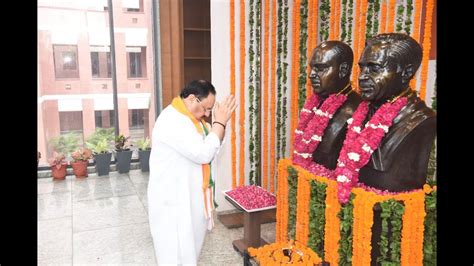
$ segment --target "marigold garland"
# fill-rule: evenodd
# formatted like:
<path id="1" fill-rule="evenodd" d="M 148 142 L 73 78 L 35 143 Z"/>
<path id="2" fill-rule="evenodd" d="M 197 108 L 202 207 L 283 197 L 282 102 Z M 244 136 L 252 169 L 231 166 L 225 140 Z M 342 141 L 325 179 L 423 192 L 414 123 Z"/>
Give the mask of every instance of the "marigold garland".
<path id="1" fill-rule="evenodd" d="M 244 186 L 245 176 L 244 168 L 245 162 L 245 80 L 244 82 L 245 74 L 245 22 L 245 1 L 241 0 L 240 3 L 240 49 L 239 53 L 240 61 L 240 87 L 239 104 L 240 108 L 239 113 L 239 126 L 240 124 L 239 133 L 240 137 L 239 142 L 239 173 L 240 177 L 239 182 L 239 186 Z"/>
<path id="2" fill-rule="evenodd" d="M 317 265 L 322 262 L 321 258 L 313 251 L 298 241 L 291 240 L 289 241 L 283 241 L 270 244 L 264 246 L 257 249 L 252 247 L 248 248 L 249 255 L 255 258 L 259 264 L 263 266 L 270 265 L 270 266 L 277 265 L 287 264 L 296 265 Z"/>
<path id="3" fill-rule="evenodd" d="M 337 41 L 338 39 L 340 28 L 340 0 L 335 0 L 334 5 L 335 18 L 334 25 L 334 37 Z"/>
<path id="4" fill-rule="evenodd" d="M 360 28 L 359 28 L 361 23 L 360 22 L 361 14 L 360 9 L 361 11 L 360 4 L 362 0 L 355 0 L 355 16 L 356 20 L 354 24 L 354 41 L 353 45 L 354 59 L 360 58 L 359 57 L 359 44 Z M 358 60 L 354 60 L 353 62 L 352 71 L 352 76 L 351 80 L 358 80 L 357 70 L 358 68 Z M 354 86 L 356 91 L 358 92 L 358 84 L 357 86 L 355 82 Z"/>
<path id="5" fill-rule="evenodd" d="M 424 29 L 424 35 L 422 47 L 423 49 L 423 57 L 421 65 L 422 70 L 421 73 L 421 85 L 419 93 L 419 96 L 424 102 L 426 94 L 426 89 L 428 73 L 428 68 L 429 58 L 431 47 L 431 38 L 432 24 L 434 5 L 434 0 L 428 0 L 426 6 L 426 15 Z"/>
<path id="6" fill-rule="evenodd" d="M 299 76 L 298 72 L 300 64 L 299 63 L 299 55 L 298 50 L 299 46 L 300 16 L 300 12 L 299 8 L 301 4 L 301 0 L 295 0 L 293 14 L 292 37 L 292 61 L 291 68 L 292 66 L 291 77 L 292 82 L 291 87 L 291 107 L 290 136 L 290 154 L 293 154 L 293 147 L 294 133 L 296 128 L 296 124 L 298 119 L 298 86 Z"/>
<path id="7" fill-rule="evenodd" d="M 365 46 L 366 32 L 366 19 L 368 7 L 368 0 L 361 0 L 361 6 L 359 22 L 359 35 L 358 42 L 357 57 L 355 53 L 354 54 L 354 58 L 359 58 L 362 53 Z M 355 80 L 357 80 L 359 76 L 359 73 L 360 69 L 357 64 L 358 64 L 358 60 L 354 60 L 357 66 L 357 67 L 353 68 L 353 72 L 355 72 Z M 357 86 L 357 91 L 359 91 L 358 84 Z M 354 43 L 355 47 L 356 43 Z"/>
<path id="8" fill-rule="evenodd" d="M 308 41 L 307 48 L 308 46 L 306 57 L 307 55 L 308 61 L 307 59 L 306 70 L 307 76 L 309 76 L 311 72 L 311 67 L 309 66 L 309 62 L 311 58 L 311 56 L 312 50 L 316 47 L 313 47 L 314 31 L 313 18 L 314 14 L 312 7 L 313 6 L 313 2 L 318 0 L 308 0 L 308 14 L 307 23 L 308 27 L 307 29 Z M 311 83 L 309 79 L 306 79 L 306 95 L 308 99 L 310 97 L 312 92 L 312 88 Z"/>
<path id="9" fill-rule="evenodd" d="M 379 194 L 361 187 L 351 189 L 354 195 L 353 204 L 353 216 L 353 243 L 358 243 L 352 247 L 352 265 L 371 265 L 371 230 L 373 223 L 373 208 L 374 204 L 391 199 L 404 202 L 406 211 L 403 215 L 403 222 L 401 244 L 401 265 L 422 265 L 423 256 L 424 220 L 425 214 L 425 194 L 431 193 L 436 187 L 431 188 L 427 183 L 423 188 L 408 192 L 384 194 Z M 326 195 L 326 216 L 324 244 L 325 253 L 325 260 L 335 265 L 339 265 L 339 248 L 340 230 L 333 230 L 340 228 L 338 214 L 341 209 L 337 199 L 337 182 L 324 177 L 316 176 L 301 167 L 292 164 L 289 159 L 281 159 L 279 163 L 278 181 L 280 186 L 277 203 L 277 241 L 286 240 L 288 224 L 288 181 L 288 166 L 292 166 L 298 173 L 298 179 L 313 180 L 327 184 Z M 297 218 L 297 224 L 304 228 L 297 228 L 297 237 L 304 243 L 306 231 L 308 224 L 303 210 L 309 210 L 307 205 L 311 198 L 305 193 L 305 182 L 299 180 L 298 182 L 304 187 L 298 188 L 297 202 L 299 210 L 301 204 L 301 209 Z"/>
<path id="10" fill-rule="evenodd" d="M 387 0 L 380 0 L 382 1 L 381 6 L 381 13 L 380 24 L 380 28 L 379 33 L 384 33 L 386 32 L 387 16 Z"/>
<path id="11" fill-rule="evenodd" d="M 231 0 L 230 3 L 230 63 L 230 94 L 235 96 L 236 91 L 235 90 L 236 83 L 235 80 L 235 0 Z M 236 115 L 233 111 L 231 118 L 231 129 L 232 127 L 231 136 L 231 145 L 232 175 L 232 189 L 236 188 L 236 173 L 237 175 L 236 167 L 237 163 L 236 162 L 237 158 L 236 157 Z"/>
<path id="12" fill-rule="evenodd" d="M 388 23 L 386 32 L 391 33 L 389 32 L 394 32 L 394 20 L 395 16 L 396 0 L 389 0 L 388 15 Z"/>
<path id="13" fill-rule="evenodd" d="M 276 93 L 275 86 L 275 78 L 276 70 L 275 72 L 276 50 L 276 11 L 277 7 L 275 1 L 271 1 L 270 4 L 272 4 L 272 24 L 271 33 L 272 31 L 271 40 L 271 71 L 270 88 L 269 93 L 271 93 L 270 109 L 270 113 L 272 116 L 270 122 L 271 133 L 270 134 L 270 192 L 274 193 L 275 168 L 275 117 L 272 115 L 276 113 L 275 112 Z"/>
<path id="14" fill-rule="evenodd" d="M 330 15 L 329 13 L 330 19 L 330 29 L 329 40 L 334 40 L 336 35 L 335 34 L 335 23 L 336 17 L 335 19 L 336 14 L 335 9 L 336 3 L 335 5 L 335 0 L 330 0 Z"/>
<path id="15" fill-rule="evenodd" d="M 420 31 L 422 7 L 422 1 L 420 0 L 415 0 L 414 17 L 413 31 L 411 37 L 413 37 L 418 43 L 422 43 L 420 41 Z M 415 75 L 410 82 L 410 87 L 416 90 L 417 79 Z"/>

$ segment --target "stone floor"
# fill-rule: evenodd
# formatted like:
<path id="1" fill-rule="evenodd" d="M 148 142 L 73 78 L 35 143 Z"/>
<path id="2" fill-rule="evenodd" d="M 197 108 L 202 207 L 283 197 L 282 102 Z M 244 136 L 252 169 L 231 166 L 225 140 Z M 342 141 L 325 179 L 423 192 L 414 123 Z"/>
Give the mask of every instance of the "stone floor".
<path id="1" fill-rule="evenodd" d="M 148 173 L 143 173 L 139 170 L 132 170 L 127 174 L 120 174 L 112 171 L 109 176 L 99 176 L 91 173 L 88 178 L 77 179 L 73 176 L 67 176 L 66 180 L 54 181 L 50 178 L 38 178 L 38 265 L 66 265 L 99 264 L 132 265 L 157 265 L 148 223 L 147 191 Z M 232 240 L 243 238 L 243 228 L 227 229 L 216 219 L 216 226 L 212 231 L 207 233 L 198 265 L 243 265 L 243 259 L 232 247 Z M 275 242 L 275 223 L 261 225 L 262 237 L 269 242 Z"/>

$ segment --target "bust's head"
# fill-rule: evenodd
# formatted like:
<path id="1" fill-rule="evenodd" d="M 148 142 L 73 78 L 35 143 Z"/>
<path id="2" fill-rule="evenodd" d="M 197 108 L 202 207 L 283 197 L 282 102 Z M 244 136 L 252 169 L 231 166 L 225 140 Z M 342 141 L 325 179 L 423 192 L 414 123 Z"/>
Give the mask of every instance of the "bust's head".
<path id="1" fill-rule="evenodd" d="M 409 82 L 416 72 L 421 63 L 422 53 L 422 48 L 413 38 L 405 34 L 397 33 L 380 34 L 367 41 L 366 45 L 358 63 L 360 68 L 359 81 L 359 85 L 362 99 L 370 102 L 381 103 L 394 98 L 406 90 L 409 86 Z"/>
<path id="2" fill-rule="evenodd" d="M 330 94 L 338 92 L 344 88 L 345 86 L 349 84 L 350 80 L 351 69 L 353 61 L 353 53 L 351 47 L 345 43 L 340 41 L 327 41 L 322 43 L 313 50 L 311 59 L 309 63 L 311 70 L 309 77 L 314 92 L 324 97 Z"/>

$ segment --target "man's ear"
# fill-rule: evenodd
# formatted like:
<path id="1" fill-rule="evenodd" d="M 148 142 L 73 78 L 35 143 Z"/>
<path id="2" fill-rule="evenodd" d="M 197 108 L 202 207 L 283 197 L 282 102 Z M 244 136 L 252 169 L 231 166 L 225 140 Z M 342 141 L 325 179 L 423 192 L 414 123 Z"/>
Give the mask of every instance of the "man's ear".
<path id="1" fill-rule="evenodd" d="M 413 65 L 411 64 L 407 64 L 409 65 L 406 65 L 402 72 L 402 82 L 407 84 L 414 75 L 415 74 Z"/>
<path id="2" fill-rule="evenodd" d="M 339 78 L 341 78 L 341 79 L 347 76 L 350 72 L 350 67 L 348 63 L 346 62 L 344 62 L 340 64 L 339 69 Z"/>

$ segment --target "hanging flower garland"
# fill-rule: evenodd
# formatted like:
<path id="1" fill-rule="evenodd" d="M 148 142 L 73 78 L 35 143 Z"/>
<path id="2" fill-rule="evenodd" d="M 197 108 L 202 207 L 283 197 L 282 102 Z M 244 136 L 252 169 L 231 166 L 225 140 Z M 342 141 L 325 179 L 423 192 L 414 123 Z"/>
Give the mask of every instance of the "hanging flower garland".
<path id="1" fill-rule="evenodd" d="M 325 41 L 328 39 L 329 35 L 329 21 L 330 11 L 331 9 L 329 0 L 320 0 L 321 3 L 319 7 L 320 15 L 320 31 L 319 33 L 322 40 Z"/>
<path id="2" fill-rule="evenodd" d="M 254 85 L 256 80 L 254 74 L 255 76 L 254 63 L 255 58 L 254 37 L 254 33 L 255 29 L 254 24 L 255 21 L 254 16 L 255 14 L 254 9 L 255 7 L 254 0 L 250 0 L 249 5 L 249 28 L 250 32 L 248 53 L 249 57 L 249 83 L 248 87 L 249 99 L 249 146 L 249 160 L 250 164 L 249 179 L 249 184 L 252 185 L 255 183 L 254 180 L 255 164 L 254 160 L 255 152 L 255 130 L 254 126 L 255 126 L 254 118 L 255 114 L 254 99 L 255 87 Z"/>
<path id="3" fill-rule="evenodd" d="M 368 0 L 361 0 L 361 16 L 359 19 L 359 33 L 358 48 L 354 54 L 354 58 L 359 58 L 360 54 L 361 54 L 365 46 L 365 41 L 366 23 L 366 17 L 368 5 Z M 353 73 L 355 73 L 356 81 L 358 78 L 360 69 L 358 66 L 355 68 L 353 68 Z M 358 64 L 358 60 L 353 60 L 357 62 Z M 358 90 L 358 88 L 355 89 Z"/>
<path id="4" fill-rule="evenodd" d="M 330 40 L 334 40 L 336 35 L 335 34 L 335 15 L 336 17 L 335 7 L 336 5 L 335 0 L 330 0 L 330 11 L 328 15 L 329 15 L 329 26 L 330 30 L 329 37 Z"/>
<path id="5" fill-rule="evenodd" d="M 292 66 L 291 75 L 291 108 L 290 131 L 290 154 L 294 153 L 293 152 L 293 143 L 294 137 L 293 133 L 296 127 L 296 123 L 298 116 L 298 112 L 299 108 L 298 104 L 299 92 L 299 67 L 300 69 L 299 60 L 299 54 L 298 52 L 300 36 L 300 10 L 301 0 L 295 0 L 294 5 L 293 14 L 292 37 L 293 41 L 292 46 L 292 61 L 291 68 Z"/>
<path id="6" fill-rule="evenodd" d="M 287 228 L 288 235 L 287 239 L 295 239 L 296 235 L 296 226 L 297 194 L 298 172 L 293 167 L 289 166 L 288 169 L 288 200 L 287 198 L 288 204 L 288 230 Z"/>
<path id="7" fill-rule="evenodd" d="M 236 95 L 236 91 L 235 88 L 236 84 L 235 77 L 235 1 L 231 0 L 230 5 L 230 46 L 231 44 L 230 51 L 230 95 Z M 236 186 L 237 173 L 236 168 L 237 164 L 236 159 L 237 161 L 236 154 L 236 115 L 233 111 L 231 118 L 231 151 L 232 169 L 231 167 L 232 175 L 232 188 L 233 190 Z"/>
<path id="8" fill-rule="evenodd" d="M 277 143 L 276 147 L 277 151 L 276 160 L 277 162 L 282 156 L 281 151 L 281 147 L 282 115 L 282 74 L 283 70 L 282 61 L 282 55 L 283 45 L 282 41 L 283 37 L 283 4 L 282 0 L 278 0 L 278 26 L 277 33 L 278 31 L 277 39 L 278 37 L 277 52 L 278 50 L 277 59 L 277 101 L 276 120 L 277 118 L 276 127 L 276 132 L 277 134 L 276 139 Z"/>
<path id="9" fill-rule="evenodd" d="M 426 7 L 426 14 L 424 30 L 424 35 L 422 47 L 423 47 L 423 57 L 421 65 L 421 85 L 420 89 L 419 96 L 422 100 L 425 100 L 426 93 L 426 89 L 428 73 L 428 68 L 429 58 L 431 47 L 431 38 L 432 22 L 434 6 L 434 0 L 427 0 Z"/>
<path id="10" fill-rule="evenodd" d="M 325 212 L 326 206 L 325 202 L 326 196 L 326 189 L 327 185 L 311 179 L 311 187 L 309 215 L 309 231 L 312 233 L 309 237 L 308 246 L 313 250 L 324 260 L 324 238 L 325 232 L 324 227 L 326 223 L 325 218 Z"/>
<path id="11" fill-rule="evenodd" d="M 404 3 L 400 3 L 397 8 L 397 12 L 396 21 L 397 21 L 396 28 L 396 32 L 401 32 L 403 28 L 403 22 L 404 20 L 403 15 L 405 8 L 403 4 Z"/>
<path id="12" fill-rule="evenodd" d="M 353 18 L 353 0 L 349 0 L 348 11 L 348 33 L 347 38 L 348 36 L 347 43 L 347 44 L 351 45 L 352 43 L 352 36 Z"/>
<path id="13" fill-rule="evenodd" d="M 368 39 L 372 37 L 372 26 L 373 22 L 374 6 L 373 0 L 368 0 L 368 6 L 366 22 L 366 39 Z"/>
<path id="14" fill-rule="evenodd" d="M 299 54 L 299 64 L 298 87 L 298 113 L 304 104 L 306 100 L 306 88 L 305 86 L 307 82 L 307 74 L 306 70 L 307 66 L 307 50 L 308 28 L 308 0 L 302 0 L 300 7 L 300 13 L 301 11 L 300 20 L 300 27 Z"/>
<path id="15" fill-rule="evenodd" d="M 268 116 L 269 118 L 268 109 L 268 93 L 272 90 L 268 88 L 269 55 L 269 10 L 270 12 L 269 5 L 270 5 L 269 1 L 265 1 L 264 6 L 264 41 L 263 39 L 264 47 L 264 51 L 263 74 L 263 86 L 264 90 L 263 95 L 263 133 L 261 136 L 263 139 L 263 151 L 262 170 L 263 168 L 262 184 L 263 188 L 268 189 L 268 178 L 269 180 L 268 171 L 268 160 L 267 162 L 268 154 Z"/>
<path id="16" fill-rule="evenodd" d="M 426 214 L 424 223 L 425 231 L 424 229 L 423 254 L 423 265 L 436 265 L 437 257 L 437 223 L 436 198 L 436 186 L 435 189 L 431 191 L 425 191 L 426 194 L 425 199 L 425 210 Z"/>
<path id="17" fill-rule="evenodd" d="M 255 142 L 254 153 L 255 166 L 254 164 L 255 172 L 255 183 L 259 179 L 261 183 L 261 159 L 260 152 L 261 146 L 260 139 L 261 141 L 260 134 L 261 116 L 257 115 L 261 109 L 261 85 L 260 81 L 261 65 L 261 6 L 261 0 L 256 0 L 256 58 L 255 87 L 255 110 L 254 108 L 255 116 L 255 125 L 254 138 Z"/>
<path id="18" fill-rule="evenodd" d="M 288 35 L 288 11 L 289 9 L 288 4 L 288 0 L 284 0 L 283 5 L 283 45 L 282 49 L 283 49 L 283 60 L 282 75 L 283 89 L 282 112 L 282 128 L 281 126 L 282 134 L 281 133 L 282 142 L 281 153 L 284 158 L 286 155 L 286 136 L 287 128 L 286 123 L 288 115 L 287 108 L 288 104 L 287 103 L 287 71 L 288 63 L 287 59 L 288 51 L 288 39 L 287 41 Z"/>
<path id="19" fill-rule="evenodd" d="M 272 24 L 271 33 L 272 31 L 271 40 L 271 69 L 270 90 L 271 94 L 270 107 L 270 114 L 276 114 L 275 102 L 276 102 L 275 78 L 276 70 L 275 72 L 276 50 L 276 11 L 277 7 L 274 0 L 269 2 L 272 6 Z M 270 125 L 271 130 L 270 137 L 270 192 L 274 194 L 275 164 L 275 143 L 276 139 L 275 132 L 275 118 L 273 115 L 271 116 Z"/>
<path id="20" fill-rule="evenodd" d="M 410 35 L 412 22 L 411 19 L 413 8 L 413 0 L 406 0 L 406 10 L 405 21 L 405 25 L 404 30 L 406 34 Z"/>
<path id="21" fill-rule="evenodd" d="M 400 247 L 401 239 L 402 217 L 405 211 L 404 206 L 399 202 L 393 199 L 389 199 L 380 203 L 381 211 L 381 239 L 379 243 L 380 256 L 377 259 L 377 263 L 381 263 L 382 265 L 389 264 L 400 264 Z M 389 232 L 389 221 L 391 226 L 390 233 Z M 388 253 L 390 249 L 390 258 Z"/>
<path id="22" fill-rule="evenodd" d="M 395 16 L 396 0 L 389 0 L 388 15 L 388 20 L 387 31 L 385 32 L 391 33 L 389 32 L 394 32 L 394 20 Z"/>
<path id="23" fill-rule="evenodd" d="M 379 0 L 372 0 L 373 2 L 373 31 L 371 35 L 371 37 L 377 35 L 379 31 L 379 18 L 380 4 Z"/>
<path id="24" fill-rule="evenodd" d="M 352 256 L 353 234 L 353 221 L 354 215 L 353 211 L 354 207 L 353 202 L 355 195 L 351 193 L 349 201 L 345 204 L 341 206 L 340 212 L 338 213 L 338 217 L 340 220 L 340 239 L 338 243 L 338 252 L 339 258 L 338 265 L 343 266 L 348 266 L 352 265 Z"/>
<path id="25" fill-rule="evenodd" d="M 415 6 L 414 11 L 415 9 L 414 17 L 413 32 L 411 36 L 412 37 L 421 44 L 420 37 L 420 27 L 421 21 L 422 5 L 422 1 L 420 0 L 415 0 Z M 416 90 L 417 86 L 417 79 L 416 74 L 410 81 L 410 87 Z"/>
<path id="26" fill-rule="evenodd" d="M 332 264 L 339 265 L 371 265 L 371 236 L 373 221 L 373 208 L 374 204 L 389 200 L 402 201 L 406 207 L 402 218 L 403 222 L 401 237 L 401 248 L 399 253 L 396 245 L 391 252 L 400 254 L 401 265 L 420 265 L 423 261 L 423 245 L 425 213 L 425 194 L 431 193 L 437 188 L 426 185 L 421 189 L 398 193 L 374 190 L 368 190 L 359 183 L 357 187 L 352 189 L 351 201 L 341 206 L 338 201 L 337 194 L 337 185 L 335 181 L 322 177 L 314 175 L 299 166 L 293 166 L 298 173 L 298 177 L 309 181 L 315 180 L 326 184 L 325 215 L 324 242 L 325 260 Z M 288 184 L 288 166 L 292 165 L 289 159 L 284 159 L 279 162 L 278 180 L 284 190 L 279 190 L 277 205 L 277 242 L 287 238 L 288 220 L 288 199 L 288 187 L 283 187 Z M 301 227 L 297 229 L 297 238 L 304 239 L 306 233 L 309 238 L 314 233 L 307 228 L 311 222 L 310 218 L 306 217 L 300 213 L 295 224 Z M 305 194 L 302 189 L 298 188 L 297 203 L 297 209 L 301 208 L 308 210 L 308 205 L 312 196 Z M 299 185 L 306 183 L 298 181 Z M 298 221 L 302 217 L 303 221 Z"/>
<path id="27" fill-rule="evenodd" d="M 240 99 L 239 103 L 240 107 L 239 114 L 239 123 L 240 127 L 239 130 L 240 140 L 239 145 L 239 173 L 240 177 L 239 182 L 239 186 L 244 186 L 245 176 L 244 166 L 245 164 L 245 83 L 244 79 L 245 75 L 245 2 L 241 0 L 240 5 L 240 49 L 239 53 L 240 61 L 240 93 L 239 97 Z"/>
<path id="28" fill-rule="evenodd" d="M 334 23 L 334 39 L 338 39 L 340 28 L 340 0 L 335 0 L 334 3 L 334 11 L 335 13 L 334 18 L 335 16 Z"/>
<path id="29" fill-rule="evenodd" d="M 342 9 L 341 22 L 341 33 L 340 37 L 341 41 L 345 41 L 346 39 L 347 34 L 346 30 L 347 20 L 347 14 L 346 16 L 347 10 L 347 0 L 342 0 L 342 5 L 343 5 Z"/>
<path id="30" fill-rule="evenodd" d="M 355 16 L 356 20 L 354 24 L 355 27 L 354 32 L 354 41 L 353 46 L 354 58 L 359 58 L 358 50 L 359 48 L 360 25 L 359 21 L 361 17 L 360 6 L 360 2 L 363 0 L 356 0 L 355 5 Z M 354 60 L 353 62 L 352 71 L 352 79 L 350 80 L 357 80 L 358 78 L 357 71 L 358 67 L 357 62 L 358 64 L 358 60 Z"/>
<path id="31" fill-rule="evenodd" d="M 362 124 L 368 112 L 368 102 L 363 102 L 359 105 L 354 114 L 348 121 L 348 130 L 338 159 L 338 163 L 335 172 L 338 184 L 338 196 L 341 203 L 346 203 L 349 197 L 351 188 L 358 182 L 359 170 L 368 163 L 374 150 L 377 149 L 383 137 L 387 132 L 398 112 L 407 104 L 407 97 L 400 97 L 395 102 L 383 104 L 376 112 L 363 129 Z"/>
<path id="32" fill-rule="evenodd" d="M 386 32 L 387 16 L 387 0 L 380 0 L 382 1 L 381 8 L 380 29 L 379 33 L 384 33 Z"/>
<path id="33" fill-rule="evenodd" d="M 313 4 L 313 2 L 318 0 L 309 0 L 308 3 L 308 7 L 307 14 L 308 12 L 307 23 L 307 32 L 308 38 L 307 45 L 308 49 L 306 49 L 306 58 L 308 58 L 308 63 L 311 58 L 311 54 L 314 47 L 313 44 L 315 35 L 314 28 L 314 10 L 312 10 Z M 306 91 L 306 98 L 310 97 L 312 93 L 312 88 L 311 84 L 310 79 L 306 79 L 305 81 Z M 309 76 L 311 72 L 311 68 L 310 65 L 305 62 L 303 64 L 305 67 L 306 76 Z"/>

